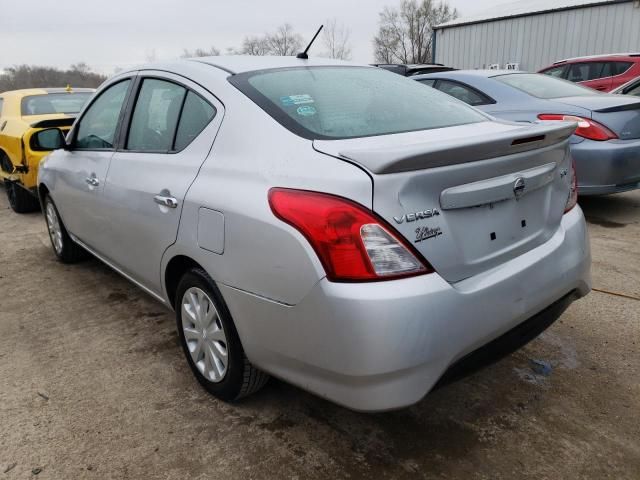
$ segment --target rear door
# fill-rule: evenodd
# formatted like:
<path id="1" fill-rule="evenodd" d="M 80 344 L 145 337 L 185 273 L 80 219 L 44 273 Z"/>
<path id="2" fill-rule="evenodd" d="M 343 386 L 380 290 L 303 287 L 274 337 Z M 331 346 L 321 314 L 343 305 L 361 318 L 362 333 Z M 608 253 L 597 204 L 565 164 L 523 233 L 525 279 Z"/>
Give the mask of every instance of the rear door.
<path id="1" fill-rule="evenodd" d="M 160 293 L 160 263 L 164 251 L 175 242 L 184 198 L 200 167 L 210 151 L 223 115 L 223 106 L 209 92 L 179 76 L 158 72 L 139 77 L 135 101 L 131 104 L 127 122 L 126 135 L 119 150 L 113 156 L 105 185 L 103 207 L 109 219 L 109 231 L 101 241 L 100 250 L 116 266 L 155 293 Z"/>
<path id="2" fill-rule="evenodd" d="M 610 75 L 610 62 L 604 62 L 582 62 L 571 64 L 568 73 L 568 80 L 578 83 L 595 90 L 606 92 L 612 90 L 612 79 Z"/>

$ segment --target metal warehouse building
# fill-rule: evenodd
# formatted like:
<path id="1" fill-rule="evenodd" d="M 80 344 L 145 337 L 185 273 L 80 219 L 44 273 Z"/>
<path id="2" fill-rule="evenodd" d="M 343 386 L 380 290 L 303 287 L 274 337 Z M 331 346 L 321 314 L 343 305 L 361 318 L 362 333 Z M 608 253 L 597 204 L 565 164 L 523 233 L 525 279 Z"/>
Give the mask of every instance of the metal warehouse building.
<path id="1" fill-rule="evenodd" d="M 524 0 L 490 9 L 473 17 L 460 18 L 437 26 L 434 30 L 434 62 L 463 69 L 492 68 L 509 68 L 536 71 L 561 59 L 589 55 L 626 52 L 640 52 L 640 0 Z"/>

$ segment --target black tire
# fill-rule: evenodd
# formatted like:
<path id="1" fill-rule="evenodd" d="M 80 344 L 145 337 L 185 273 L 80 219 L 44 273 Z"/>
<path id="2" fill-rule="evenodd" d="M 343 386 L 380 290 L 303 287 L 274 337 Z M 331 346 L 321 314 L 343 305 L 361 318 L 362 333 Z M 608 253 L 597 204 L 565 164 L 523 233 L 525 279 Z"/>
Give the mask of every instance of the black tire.
<path id="1" fill-rule="evenodd" d="M 230 313 L 216 285 L 205 271 L 199 268 L 194 268 L 185 274 L 181 279 L 177 288 L 175 304 L 177 330 L 185 356 L 193 373 L 200 384 L 210 393 L 223 401 L 232 402 L 240 399 L 257 391 L 265 385 L 269 378 L 268 374 L 257 369 L 250 363 L 245 354 Z M 221 380 L 214 382 L 204 376 L 196 365 L 189 350 L 183 329 L 182 314 L 182 305 L 185 292 L 195 287 L 205 292 L 214 305 L 223 328 L 226 339 L 226 348 L 228 362 L 226 372 Z"/>
<path id="2" fill-rule="evenodd" d="M 40 210 L 40 205 L 37 197 L 30 192 L 23 188 L 15 182 L 5 180 L 5 188 L 8 200 L 13 211 L 17 213 L 28 213 Z"/>
<path id="3" fill-rule="evenodd" d="M 45 219 L 53 250 L 58 259 L 64 263 L 75 263 L 88 257 L 88 253 L 79 245 L 71 239 L 60 217 L 56 205 L 47 193 L 43 202 Z M 49 213 L 54 213 L 59 225 L 59 240 L 62 244 L 56 247 L 56 240 L 54 239 L 57 235 L 52 226 L 48 217 Z M 51 207 L 52 212 L 48 211 Z"/>

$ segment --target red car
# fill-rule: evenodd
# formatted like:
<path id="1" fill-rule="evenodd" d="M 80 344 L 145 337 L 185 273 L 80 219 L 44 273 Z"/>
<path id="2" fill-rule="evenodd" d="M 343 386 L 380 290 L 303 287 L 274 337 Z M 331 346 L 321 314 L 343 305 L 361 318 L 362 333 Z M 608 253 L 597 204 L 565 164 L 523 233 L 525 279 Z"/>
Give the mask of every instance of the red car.
<path id="1" fill-rule="evenodd" d="M 581 57 L 563 60 L 556 62 L 551 66 L 539 71 L 541 73 L 581 84 L 599 91 L 609 92 L 640 75 L 640 53 L 627 53 L 625 54 L 615 54 Z"/>

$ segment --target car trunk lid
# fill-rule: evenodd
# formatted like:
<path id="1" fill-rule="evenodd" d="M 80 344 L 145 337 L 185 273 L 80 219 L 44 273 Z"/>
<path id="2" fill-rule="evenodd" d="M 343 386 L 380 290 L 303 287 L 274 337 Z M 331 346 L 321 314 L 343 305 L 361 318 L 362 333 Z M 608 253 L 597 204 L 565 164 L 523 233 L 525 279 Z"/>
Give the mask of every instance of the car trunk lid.
<path id="1" fill-rule="evenodd" d="M 611 95 L 599 94 L 601 95 L 569 97 L 555 100 L 561 103 L 574 106 L 585 108 L 591 111 L 592 119 L 613 131 L 620 139 L 625 140 L 636 139 L 640 138 L 640 99 L 636 98 L 619 95 Z"/>
<path id="2" fill-rule="evenodd" d="M 453 283 L 493 268 L 532 249 L 548 240 L 558 229 L 569 192 L 569 170 L 571 160 L 567 142 L 575 128 L 574 123 L 564 123 L 527 126 L 498 122 L 485 122 L 442 129 L 366 138 L 314 142 L 314 149 L 358 165 L 368 171 L 373 179 L 373 210 L 385 219 L 423 255 L 443 278 Z"/>

